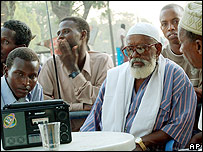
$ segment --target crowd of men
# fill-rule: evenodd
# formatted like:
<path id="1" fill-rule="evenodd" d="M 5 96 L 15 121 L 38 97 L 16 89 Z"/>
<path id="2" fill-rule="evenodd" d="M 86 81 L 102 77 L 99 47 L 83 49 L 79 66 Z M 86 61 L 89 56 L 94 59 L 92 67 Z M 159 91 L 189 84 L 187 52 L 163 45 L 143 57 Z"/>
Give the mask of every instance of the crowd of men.
<path id="1" fill-rule="evenodd" d="M 125 132 L 134 135 L 136 144 L 136 151 L 142 151 L 149 150 L 153 151 L 164 150 L 166 142 L 174 140 L 173 150 L 188 148 L 191 143 L 195 143 L 202 144 L 202 2 L 189 2 L 184 9 L 180 6 L 175 4 L 170 4 L 163 7 L 160 12 L 160 27 L 165 37 L 169 43 L 165 46 L 162 45 L 158 28 L 149 23 L 142 22 L 137 23 L 130 28 L 126 35 L 122 33 L 122 45 L 118 48 L 128 60 L 115 67 L 111 58 L 108 54 L 90 50 L 88 46 L 88 41 L 90 37 L 90 27 L 86 20 L 79 17 L 66 17 L 60 21 L 57 33 L 57 47 L 62 54 L 56 56 L 56 65 L 52 56 L 40 67 L 40 61 L 35 51 L 28 48 L 30 43 L 33 38 L 31 30 L 25 23 L 17 20 L 10 20 L 5 22 L 1 28 L 1 110 L 4 105 L 19 102 L 41 101 L 49 99 L 56 99 L 61 98 L 70 105 L 70 111 L 80 111 L 82 110 L 91 111 L 87 118 L 71 120 L 71 131 L 102 131 Z M 58 74 L 58 82 L 55 76 L 55 66 Z M 58 83 L 60 92 L 58 92 Z"/>

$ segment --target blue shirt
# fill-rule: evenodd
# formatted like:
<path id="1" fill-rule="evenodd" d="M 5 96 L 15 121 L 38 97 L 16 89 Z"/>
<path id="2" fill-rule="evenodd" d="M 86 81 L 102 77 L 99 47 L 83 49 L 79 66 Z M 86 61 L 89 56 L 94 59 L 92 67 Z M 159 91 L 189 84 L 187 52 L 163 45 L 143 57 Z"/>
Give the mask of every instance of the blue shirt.
<path id="1" fill-rule="evenodd" d="M 1 109 L 3 109 L 3 108 L 6 104 L 10 104 L 15 102 L 17 101 L 12 92 L 6 81 L 5 76 L 1 77 Z M 27 102 L 34 101 L 42 101 L 44 99 L 43 96 L 43 90 L 41 85 L 37 82 L 35 86 L 32 91 L 28 93 L 28 94 L 25 98 L 25 99 Z"/>
<path id="2" fill-rule="evenodd" d="M 162 100 L 160 106 L 156 121 L 152 132 L 161 130 L 169 135 L 176 141 L 174 145 L 174 149 L 184 148 L 189 141 L 191 137 L 195 118 L 197 99 L 196 94 L 192 85 L 188 77 L 180 66 L 171 61 L 166 59 L 164 82 L 163 87 L 164 87 Z M 83 125 L 80 129 L 80 131 L 97 131 L 102 130 L 101 113 L 103 101 L 105 93 L 105 89 L 106 79 L 102 85 L 99 92 L 98 96 L 93 106 L 89 115 Z M 135 117 L 147 85 L 151 77 L 151 74 L 141 85 L 136 95 L 134 88 L 131 99 L 131 102 L 125 124 L 125 132 L 129 133 L 133 121 Z"/>

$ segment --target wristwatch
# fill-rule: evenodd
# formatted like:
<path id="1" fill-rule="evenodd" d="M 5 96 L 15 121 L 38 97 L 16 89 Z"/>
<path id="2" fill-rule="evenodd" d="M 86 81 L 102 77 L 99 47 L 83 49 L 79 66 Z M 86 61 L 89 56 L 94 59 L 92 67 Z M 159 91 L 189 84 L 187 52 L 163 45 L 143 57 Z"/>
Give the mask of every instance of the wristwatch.
<path id="1" fill-rule="evenodd" d="M 81 72 L 79 71 L 76 71 L 72 72 L 70 75 L 69 73 L 69 77 L 71 77 L 73 79 Z"/>
<path id="2" fill-rule="evenodd" d="M 139 144 L 139 145 L 142 149 L 144 151 L 147 149 L 142 140 L 140 137 L 138 137 L 135 139 L 135 143 Z"/>

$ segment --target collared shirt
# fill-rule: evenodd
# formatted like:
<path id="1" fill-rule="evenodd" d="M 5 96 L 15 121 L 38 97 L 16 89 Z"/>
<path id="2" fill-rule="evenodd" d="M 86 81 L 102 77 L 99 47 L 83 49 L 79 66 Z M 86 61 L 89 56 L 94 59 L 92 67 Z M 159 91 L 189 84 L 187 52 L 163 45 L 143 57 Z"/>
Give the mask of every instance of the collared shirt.
<path id="1" fill-rule="evenodd" d="M 153 130 L 154 131 L 162 130 L 169 135 L 176 141 L 174 149 L 180 148 L 184 148 L 190 139 L 192 134 L 192 131 L 195 119 L 195 112 L 196 110 L 197 98 L 192 84 L 181 67 L 167 59 L 165 69 L 165 75 L 163 87 L 163 95 L 159 110 L 155 124 Z M 100 90 L 97 98 L 89 115 L 80 129 L 80 131 L 95 131 L 102 130 L 101 114 L 103 101 L 105 93 L 105 88 L 106 80 L 105 80 Z M 131 102 L 125 124 L 125 132 L 129 132 L 143 96 L 147 85 L 151 76 L 151 74 L 141 85 L 136 95 L 134 88 L 131 99 Z"/>
<path id="2" fill-rule="evenodd" d="M 102 83 L 106 77 L 107 73 L 107 70 L 113 67 L 113 62 L 111 58 L 108 54 L 99 52 L 89 51 L 90 52 L 86 52 L 86 58 L 84 66 L 80 74 L 77 75 L 74 79 L 70 78 L 69 79 L 69 74 L 66 68 L 61 61 L 59 57 L 60 56 L 56 56 L 56 63 L 59 83 L 60 89 L 60 94 L 62 99 L 70 104 L 70 111 L 84 110 L 83 109 L 83 103 L 93 105 L 94 101 L 95 101 Z M 59 97 L 58 94 L 56 78 L 54 65 L 53 61 L 53 57 L 52 57 L 46 61 L 42 67 L 38 79 L 43 88 L 44 94 L 44 98 L 46 99 L 50 99 L 53 97 L 57 99 Z"/>
<path id="3" fill-rule="evenodd" d="M 13 94 L 13 93 L 7 83 L 6 80 L 5 76 L 4 76 L 2 77 L 1 78 L 1 109 L 3 109 L 3 107 L 7 104 L 11 104 L 17 101 Z M 41 85 L 37 82 L 35 86 L 32 91 L 27 94 L 25 98 L 26 103 L 27 102 L 34 101 L 42 101 L 43 99 L 43 90 Z"/>
<path id="4" fill-rule="evenodd" d="M 202 81 L 202 71 L 200 68 L 196 74 L 192 74 L 191 71 L 191 67 L 189 63 L 184 59 L 183 55 L 177 55 L 173 53 L 171 49 L 169 44 L 167 45 L 163 48 L 162 52 L 161 52 L 164 57 L 169 59 L 173 61 L 182 67 L 192 83 L 194 87 L 199 87 L 201 85 Z"/>
<path id="5" fill-rule="evenodd" d="M 107 70 L 113 67 L 113 62 L 111 58 L 108 54 L 92 51 L 86 52 L 86 57 L 84 66 L 80 74 L 79 74 L 73 79 L 69 77 L 69 74 L 66 68 L 63 64 L 58 56 L 56 56 L 56 63 L 59 85 L 61 98 L 70 105 L 69 111 L 78 111 L 83 110 L 83 103 L 92 105 L 95 101 L 102 83 L 106 77 L 107 73 Z M 47 99 L 55 98 L 55 99 L 59 98 L 57 86 L 55 70 L 53 61 L 53 57 L 50 57 L 43 65 L 39 75 L 38 80 L 43 88 L 44 98 Z M 71 125 L 72 131 L 78 131 L 82 124 L 84 123 L 85 119 L 71 119 Z"/>

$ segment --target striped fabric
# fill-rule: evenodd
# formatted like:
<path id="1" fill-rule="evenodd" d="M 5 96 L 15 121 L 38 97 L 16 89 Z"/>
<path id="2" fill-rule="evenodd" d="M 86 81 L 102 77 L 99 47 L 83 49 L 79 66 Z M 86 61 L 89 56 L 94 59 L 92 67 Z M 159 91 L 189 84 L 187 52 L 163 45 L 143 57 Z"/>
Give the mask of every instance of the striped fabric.
<path id="1" fill-rule="evenodd" d="M 162 130 L 173 138 L 175 139 L 174 150 L 176 150 L 180 148 L 184 148 L 189 141 L 191 137 L 195 118 L 196 105 L 197 103 L 196 98 L 196 94 L 193 88 L 192 84 L 187 76 L 181 67 L 176 64 L 172 61 L 167 59 L 166 62 L 164 84 L 164 90 L 162 99 L 160 107 L 158 114 L 153 131 Z M 106 79 L 101 86 L 100 91 L 91 111 L 89 115 L 83 125 L 80 129 L 80 131 L 95 131 L 102 130 L 101 113 L 103 98 L 105 93 L 105 89 Z M 133 92 L 130 105 L 129 110 L 125 124 L 125 132 L 129 132 L 133 121 L 138 109 L 147 85 L 151 76 L 151 75 L 142 83 L 136 95 L 134 89 L 132 90 Z M 149 113 L 150 115 L 150 111 L 146 111 Z"/>

